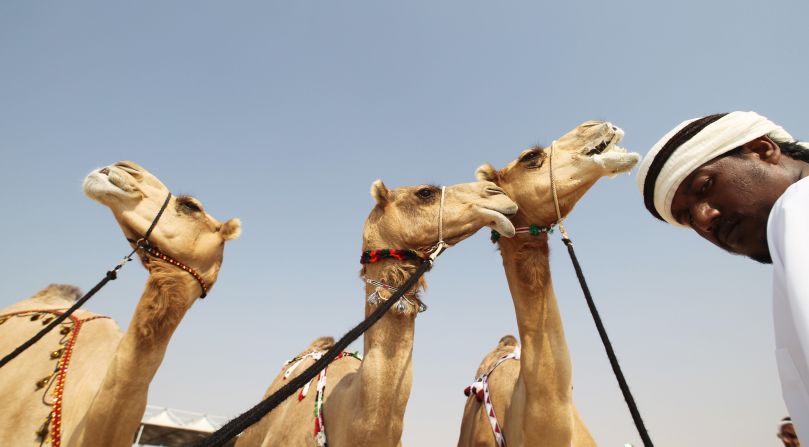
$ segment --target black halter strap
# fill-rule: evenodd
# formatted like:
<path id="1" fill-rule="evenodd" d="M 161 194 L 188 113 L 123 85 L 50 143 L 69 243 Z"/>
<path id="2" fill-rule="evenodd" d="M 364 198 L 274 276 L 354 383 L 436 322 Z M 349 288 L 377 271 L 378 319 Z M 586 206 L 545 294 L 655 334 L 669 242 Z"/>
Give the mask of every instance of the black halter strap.
<path id="1" fill-rule="evenodd" d="M 147 250 L 151 248 L 151 244 L 148 239 L 168 205 L 172 196 L 173 195 L 169 192 L 166 198 L 158 212 L 150 225 L 147 230 L 141 238 L 136 241 L 131 239 L 127 238 L 128 241 L 136 245 L 136 247 L 130 255 L 131 256 L 138 248 L 142 248 Z"/>

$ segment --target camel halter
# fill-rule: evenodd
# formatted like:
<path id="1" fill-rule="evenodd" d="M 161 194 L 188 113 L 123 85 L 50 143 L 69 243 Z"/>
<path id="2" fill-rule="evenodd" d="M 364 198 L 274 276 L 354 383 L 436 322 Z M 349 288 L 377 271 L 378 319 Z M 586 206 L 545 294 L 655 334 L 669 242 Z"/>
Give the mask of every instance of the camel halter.
<path id="1" fill-rule="evenodd" d="M 414 250 L 387 249 L 364 251 L 361 257 L 361 264 L 365 265 L 388 259 L 405 260 L 409 259 L 416 260 L 433 260 L 449 246 L 443 239 L 443 213 L 445 193 L 445 186 L 442 185 L 438 216 L 438 242 L 427 251 L 427 257 Z M 420 300 L 417 292 L 406 292 L 396 301 L 396 310 L 401 314 L 406 313 L 406 303 L 415 308 L 418 313 L 425 312 L 429 307 Z M 395 293 L 400 289 L 383 282 L 369 278 L 365 278 L 365 283 L 377 287 L 367 298 L 367 304 L 375 305 L 388 300 L 380 295 L 380 290 L 387 290 Z M 414 303 L 410 298 L 416 301 Z"/>
<path id="2" fill-rule="evenodd" d="M 148 243 L 148 239 L 169 203 L 171 196 L 170 191 L 165 200 L 143 237 L 137 241 L 135 248 L 127 255 L 111 270 L 106 272 L 105 277 L 89 291 L 69 308 L 31 338 L 22 344 L 0 361 L 0 369 L 39 340 L 46 334 L 69 317 L 79 308 L 110 281 L 117 279 L 117 272 L 127 263 L 131 261 L 134 254 L 141 247 L 141 243 Z"/>
<path id="3" fill-rule="evenodd" d="M 450 245 L 443 240 L 443 214 L 445 186 L 442 190 L 438 220 L 438 243 L 429 249 L 427 257 L 420 257 L 421 261 L 417 269 L 397 291 L 385 301 L 380 303 L 374 311 L 363 321 L 349 331 L 308 368 L 264 400 L 227 423 L 207 438 L 197 443 L 194 447 L 221 447 L 234 437 L 255 423 L 319 374 L 324 369 L 346 349 L 349 345 L 386 314 L 388 310 L 416 285 L 421 276 L 432 267 L 435 261 Z M 374 250 L 374 252 L 382 252 L 385 250 Z"/>

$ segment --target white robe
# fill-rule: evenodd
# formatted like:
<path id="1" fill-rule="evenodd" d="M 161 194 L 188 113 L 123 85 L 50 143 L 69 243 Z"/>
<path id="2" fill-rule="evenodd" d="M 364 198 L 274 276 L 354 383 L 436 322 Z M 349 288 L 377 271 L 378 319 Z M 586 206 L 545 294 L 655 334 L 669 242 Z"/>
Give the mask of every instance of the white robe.
<path id="1" fill-rule="evenodd" d="M 809 178 L 805 178 L 790 186 L 776 202 L 769 216 L 767 230 L 768 243 L 773 263 L 773 308 L 777 363 L 784 400 L 800 439 L 809 444 L 809 361 L 809 276 Z"/>

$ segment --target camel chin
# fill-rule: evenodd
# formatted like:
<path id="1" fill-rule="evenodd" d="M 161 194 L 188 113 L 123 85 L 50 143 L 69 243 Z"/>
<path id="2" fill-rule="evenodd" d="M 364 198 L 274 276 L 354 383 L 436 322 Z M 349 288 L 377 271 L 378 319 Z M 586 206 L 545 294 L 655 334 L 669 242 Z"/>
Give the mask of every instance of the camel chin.
<path id="1" fill-rule="evenodd" d="M 513 224 L 507 216 L 497 211 L 481 207 L 480 212 L 486 216 L 492 218 L 492 222 L 486 226 L 493 229 L 505 237 L 513 237 L 516 232 Z M 516 208 L 513 212 L 516 213 Z"/>
<path id="2" fill-rule="evenodd" d="M 616 146 L 615 150 L 594 155 L 592 158 L 593 161 L 607 171 L 611 177 L 621 173 L 629 172 L 640 160 L 640 155 L 637 153 L 629 152 L 622 148 Z"/>

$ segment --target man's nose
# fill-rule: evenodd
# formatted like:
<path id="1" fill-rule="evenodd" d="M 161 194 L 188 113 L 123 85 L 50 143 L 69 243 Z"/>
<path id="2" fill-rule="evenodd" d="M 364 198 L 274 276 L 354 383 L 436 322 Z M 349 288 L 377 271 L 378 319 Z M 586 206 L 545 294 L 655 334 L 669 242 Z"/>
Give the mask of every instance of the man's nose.
<path id="1" fill-rule="evenodd" d="M 713 229 L 712 227 L 715 220 L 722 213 L 705 202 L 698 202 L 693 206 L 691 211 L 692 219 L 692 227 L 704 233 L 712 233 Z"/>

